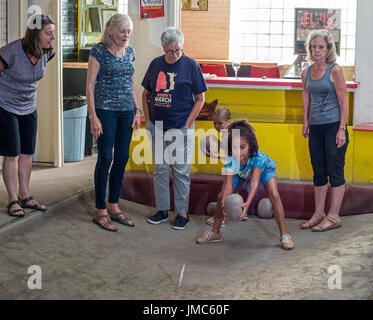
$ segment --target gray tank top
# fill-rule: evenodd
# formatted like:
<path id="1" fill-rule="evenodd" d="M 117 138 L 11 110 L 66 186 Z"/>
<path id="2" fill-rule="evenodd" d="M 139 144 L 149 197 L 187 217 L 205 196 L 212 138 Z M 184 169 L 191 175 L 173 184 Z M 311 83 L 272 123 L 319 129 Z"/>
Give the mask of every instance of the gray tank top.
<path id="1" fill-rule="evenodd" d="M 313 80 L 311 77 L 311 67 L 308 68 L 306 76 L 307 82 L 306 87 L 311 96 L 311 103 L 309 115 L 309 125 L 316 125 L 332 123 L 340 121 L 340 108 L 335 88 L 333 84 L 330 79 L 330 74 L 333 67 L 336 63 L 331 63 L 327 68 L 324 74 L 321 78 L 317 80 Z"/>

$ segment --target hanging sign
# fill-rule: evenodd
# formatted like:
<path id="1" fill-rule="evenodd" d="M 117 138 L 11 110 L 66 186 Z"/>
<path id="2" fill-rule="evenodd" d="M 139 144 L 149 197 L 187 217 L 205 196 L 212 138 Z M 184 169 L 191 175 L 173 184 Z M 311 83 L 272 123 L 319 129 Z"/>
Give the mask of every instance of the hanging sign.
<path id="1" fill-rule="evenodd" d="M 140 18 L 142 19 L 153 18 L 164 17 L 164 1 L 162 0 L 140 0 Z"/>

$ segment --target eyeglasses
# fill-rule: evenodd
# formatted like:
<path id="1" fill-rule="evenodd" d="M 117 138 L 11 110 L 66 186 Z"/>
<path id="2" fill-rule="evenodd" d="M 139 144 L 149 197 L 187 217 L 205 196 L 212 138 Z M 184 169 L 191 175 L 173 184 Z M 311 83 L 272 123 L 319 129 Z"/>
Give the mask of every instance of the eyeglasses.
<path id="1" fill-rule="evenodd" d="M 175 50 L 165 50 L 166 53 L 170 55 L 175 54 L 179 55 L 182 51 L 183 53 L 183 49 L 177 49 Z"/>

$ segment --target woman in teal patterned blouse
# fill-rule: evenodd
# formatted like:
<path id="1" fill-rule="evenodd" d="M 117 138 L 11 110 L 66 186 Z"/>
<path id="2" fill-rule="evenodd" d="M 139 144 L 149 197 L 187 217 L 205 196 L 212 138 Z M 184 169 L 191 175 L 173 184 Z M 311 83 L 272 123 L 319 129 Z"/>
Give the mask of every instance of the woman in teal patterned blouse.
<path id="1" fill-rule="evenodd" d="M 129 16 L 122 14 L 116 14 L 107 22 L 101 42 L 92 48 L 89 59 L 86 90 L 91 131 L 92 135 L 97 141 L 98 157 L 94 173 L 96 204 L 96 214 L 93 220 L 96 224 L 108 231 L 117 231 L 116 227 L 111 220 L 115 220 L 124 225 L 134 227 L 134 222 L 121 211 L 118 205 L 121 185 L 125 167 L 129 157 L 129 149 L 132 133 L 132 129 L 135 125 L 139 129 L 141 121 L 141 110 L 138 106 L 133 80 L 135 55 L 134 49 L 128 43 L 133 28 L 133 24 Z M 110 166 L 108 209 L 105 202 L 107 178 Z"/>

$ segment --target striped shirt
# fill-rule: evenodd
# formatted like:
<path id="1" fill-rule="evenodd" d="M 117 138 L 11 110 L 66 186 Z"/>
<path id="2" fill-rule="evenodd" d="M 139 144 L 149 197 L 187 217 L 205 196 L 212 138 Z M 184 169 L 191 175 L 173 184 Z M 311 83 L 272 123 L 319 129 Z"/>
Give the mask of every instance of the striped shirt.
<path id="1" fill-rule="evenodd" d="M 5 68 L 0 73 L 0 108 L 17 115 L 27 115 L 33 113 L 36 109 L 36 92 L 40 79 L 44 77 L 47 62 L 53 58 L 54 52 L 51 54 L 45 54 L 38 60 L 36 64 L 33 64 L 23 48 L 22 39 L 19 39 L 8 44 L 0 49 L 0 59 Z"/>

